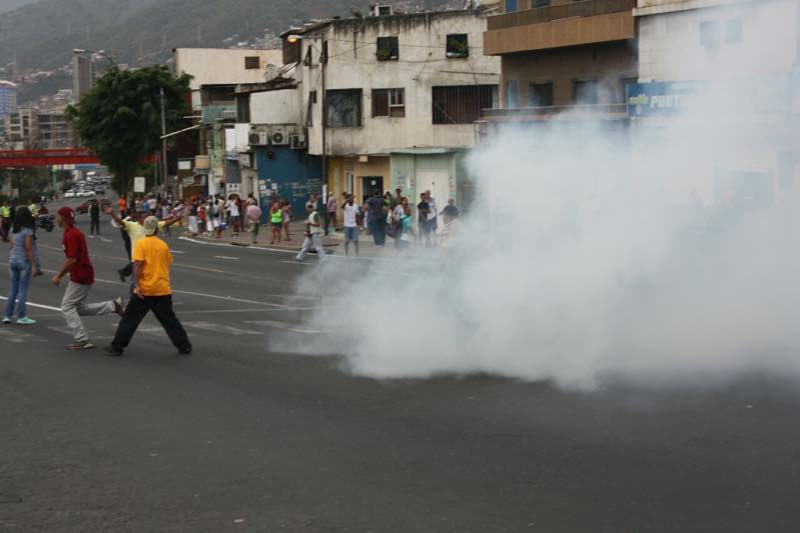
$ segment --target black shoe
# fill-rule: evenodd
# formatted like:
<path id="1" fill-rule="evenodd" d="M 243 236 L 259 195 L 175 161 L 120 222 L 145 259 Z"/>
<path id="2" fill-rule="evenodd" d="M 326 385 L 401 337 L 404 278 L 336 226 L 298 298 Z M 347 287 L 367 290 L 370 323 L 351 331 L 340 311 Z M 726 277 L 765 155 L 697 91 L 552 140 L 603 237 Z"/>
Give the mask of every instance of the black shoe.
<path id="1" fill-rule="evenodd" d="M 126 276 L 123 270 L 118 270 L 118 274 L 121 282 L 124 283 L 126 282 Z"/>
<path id="2" fill-rule="evenodd" d="M 114 346 L 110 345 L 106 346 L 104 350 L 104 354 L 108 356 L 122 356 L 123 354 L 123 350 L 115 348 Z"/>
<path id="3" fill-rule="evenodd" d="M 188 355 L 192 353 L 192 349 L 193 349 L 192 345 L 188 345 L 188 346 L 180 348 L 178 350 L 181 355 Z"/>

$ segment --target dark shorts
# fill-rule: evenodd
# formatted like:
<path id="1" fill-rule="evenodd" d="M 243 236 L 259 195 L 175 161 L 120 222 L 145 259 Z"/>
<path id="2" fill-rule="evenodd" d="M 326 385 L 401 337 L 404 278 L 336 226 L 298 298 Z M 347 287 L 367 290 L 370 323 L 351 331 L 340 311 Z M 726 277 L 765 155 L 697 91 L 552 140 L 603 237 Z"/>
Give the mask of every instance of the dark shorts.
<path id="1" fill-rule="evenodd" d="M 274 229 L 281 229 L 283 226 L 283 222 L 272 222 L 271 225 L 273 228 Z"/>

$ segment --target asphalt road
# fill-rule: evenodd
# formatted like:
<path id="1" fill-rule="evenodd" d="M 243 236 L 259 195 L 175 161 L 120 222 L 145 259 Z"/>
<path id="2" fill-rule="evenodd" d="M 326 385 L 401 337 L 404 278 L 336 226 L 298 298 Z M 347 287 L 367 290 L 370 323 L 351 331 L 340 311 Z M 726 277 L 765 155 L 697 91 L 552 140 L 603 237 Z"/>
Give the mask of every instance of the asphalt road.
<path id="1" fill-rule="evenodd" d="M 26 532 L 512 532 L 794 532 L 800 519 L 800 399 L 796 384 L 756 375 L 724 388 L 650 391 L 623 389 L 581 394 L 558 391 L 545 384 L 527 384 L 485 377 L 382 382 L 352 377 L 342 372 L 335 357 L 308 357 L 269 352 L 266 340 L 278 331 L 306 335 L 301 320 L 315 298 L 293 298 L 293 285 L 304 270 L 318 266 L 293 264 L 288 253 L 194 243 L 170 237 L 176 260 L 173 272 L 176 308 L 194 343 L 194 355 L 179 357 L 156 322 L 148 317 L 123 358 L 104 357 L 99 349 L 76 353 L 63 350 L 70 337 L 57 310 L 62 292 L 41 277 L 32 284 L 29 314 L 40 322 L 34 327 L 6 326 L 0 333 L 0 530 Z M 125 294 L 114 272 L 125 263 L 120 235 L 103 222 L 104 236 L 89 240 L 98 280 L 91 293 L 94 301 Z M 98 347 L 107 343 L 113 334 L 116 316 L 84 319 Z M 40 238 L 45 269 L 57 269 L 61 259 L 58 231 Z M 0 295 L 7 294 L 8 273 L 0 272 Z M 360 260 L 356 268 L 370 268 L 369 261 Z"/>

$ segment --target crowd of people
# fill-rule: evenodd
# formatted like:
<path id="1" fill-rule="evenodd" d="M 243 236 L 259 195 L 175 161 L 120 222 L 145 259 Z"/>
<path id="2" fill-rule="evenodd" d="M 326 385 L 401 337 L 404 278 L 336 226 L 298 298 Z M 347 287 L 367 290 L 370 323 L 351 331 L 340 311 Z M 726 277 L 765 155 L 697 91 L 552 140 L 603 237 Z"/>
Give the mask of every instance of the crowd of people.
<path id="1" fill-rule="evenodd" d="M 152 311 L 180 353 L 191 354 L 192 347 L 185 330 L 173 311 L 171 294 L 170 269 L 173 258 L 168 246 L 156 235 L 179 220 L 180 216 L 171 216 L 165 221 L 134 207 L 130 209 L 124 201 L 119 202 L 127 210 L 118 216 L 109 205 L 104 209 L 122 229 L 128 237 L 132 280 L 127 305 L 121 296 L 105 302 L 89 303 L 89 294 L 95 278 L 85 235 L 75 225 L 75 212 L 69 207 L 61 207 L 56 214 L 57 225 L 63 230 L 62 244 L 65 258 L 51 282 L 59 287 L 63 279 L 69 278 L 61 303 L 61 312 L 74 339 L 65 347 L 70 350 L 80 350 L 94 348 L 81 317 L 116 313 L 121 317 L 114 338 L 105 351 L 107 355 L 121 356 L 143 318 Z M 34 214 L 28 206 L 15 206 L 14 216 L 7 235 L 10 244 L 9 265 L 10 278 L 8 298 L 2 320 L 2 324 L 11 324 L 16 312 L 16 323 L 25 326 L 35 325 L 36 321 L 27 315 L 27 296 L 32 277 L 43 275 L 36 240 L 36 228 Z"/>

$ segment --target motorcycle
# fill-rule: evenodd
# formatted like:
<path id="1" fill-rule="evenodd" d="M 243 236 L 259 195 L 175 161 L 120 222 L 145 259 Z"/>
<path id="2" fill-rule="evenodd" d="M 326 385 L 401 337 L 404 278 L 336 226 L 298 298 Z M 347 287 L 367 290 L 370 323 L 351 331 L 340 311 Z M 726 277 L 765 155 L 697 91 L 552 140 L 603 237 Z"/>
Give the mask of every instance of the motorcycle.
<path id="1" fill-rule="evenodd" d="M 52 232 L 55 227 L 54 216 L 47 214 L 41 214 L 36 219 L 36 227 L 41 228 L 48 232 Z"/>

